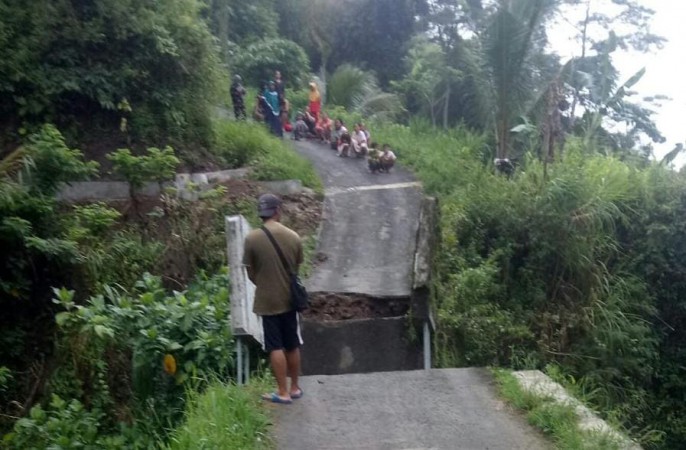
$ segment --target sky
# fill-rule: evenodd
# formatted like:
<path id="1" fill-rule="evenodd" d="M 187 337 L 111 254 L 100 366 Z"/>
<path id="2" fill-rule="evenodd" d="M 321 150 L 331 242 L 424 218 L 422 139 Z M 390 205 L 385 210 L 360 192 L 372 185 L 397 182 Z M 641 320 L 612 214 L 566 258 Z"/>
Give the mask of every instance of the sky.
<path id="1" fill-rule="evenodd" d="M 667 41 L 662 49 L 645 54 L 638 52 L 613 54 L 613 61 L 621 74 L 621 84 L 642 68 L 646 67 L 646 75 L 632 88 L 640 94 L 634 98 L 639 98 L 661 94 L 670 97 L 671 101 L 664 101 L 653 117 L 659 129 L 666 138 L 665 144 L 654 144 L 655 157 L 659 160 L 665 154 L 674 148 L 675 144 L 686 142 L 686 0 L 640 0 L 641 3 L 655 11 L 650 27 L 652 32 L 665 37 Z M 563 62 L 571 56 L 579 56 L 580 46 L 574 39 L 575 32 L 567 20 L 574 22 L 583 18 L 584 8 L 576 11 L 568 11 L 565 17 L 558 20 L 555 26 L 548 34 L 552 47 L 562 58 Z M 610 0 L 592 0 L 592 8 L 601 8 L 609 12 L 612 8 Z M 675 162 L 677 168 L 686 164 L 686 154 L 682 154 Z"/>

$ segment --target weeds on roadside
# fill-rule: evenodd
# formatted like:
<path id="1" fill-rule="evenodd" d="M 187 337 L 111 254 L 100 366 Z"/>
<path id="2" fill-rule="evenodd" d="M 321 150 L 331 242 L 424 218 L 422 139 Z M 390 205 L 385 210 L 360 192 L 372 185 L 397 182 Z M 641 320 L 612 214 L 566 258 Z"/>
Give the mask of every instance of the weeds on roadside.
<path id="1" fill-rule="evenodd" d="M 524 390 L 512 374 L 508 371 L 496 368 L 493 372 L 501 394 L 505 399 L 518 408 L 524 410 L 528 421 L 553 439 L 560 450 L 620 450 L 620 445 L 613 437 L 606 434 L 585 431 L 580 429 L 578 425 L 578 418 L 572 406 L 557 403 L 552 399 L 538 396 Z"/>
<path id="2" fill-rule="evenodd" d="M 274 447 L 268 432 L 270 421 L 264 404 L 259 395 L 270 387 L 268 378 L 258 377 L 252 379 L 248 385 L 243 386 L 212 381 L 203 392 L 190 391 L 184 423 L 171 434 L 168 444 L 160 446 L 166 450 L 235 449 L 269 449 Z"/>

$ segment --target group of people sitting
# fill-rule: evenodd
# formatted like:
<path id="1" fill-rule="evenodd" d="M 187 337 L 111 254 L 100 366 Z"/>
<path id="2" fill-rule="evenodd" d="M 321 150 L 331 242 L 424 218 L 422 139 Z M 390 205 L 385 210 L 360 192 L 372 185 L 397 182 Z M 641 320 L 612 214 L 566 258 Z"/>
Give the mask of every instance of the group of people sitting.
<path id="1" fill-rule="evenodd" d="M 353 133 L 349 132 L 342 119 L 338 118 L 332 122 L 326 113 L 322 113 L 317 120 L 310 111 L 297 114 L 294 130 L 294 139 L 298 140 L 304 137 L 310 137 L 318 139 L 322 143 L 328 143 L 331 149 L 336 151 L 339 157 L 367 157 L 369 169 L 372 173 L 383 172 L 388 173 L 395 163 L 397 158 L 389 145 L 385 143 L 380 150 L 378 144 L 371 141 L 370 132 L 362 122 L 354 124 Z"/>
<path id="2" fill-rule="evenodd" d="M 274 135 L 282 137 L 284 131 L 293 133 L 294 140 L 309 138 L 317 139 L 323 143 L 328 143 L 339 157 L 367 157 L 369 169 L 372 173 L 389 172 L 397 159 L 389 145 L 385 143 L 380 150 L 377 143 L 372 143 L 369 131 L 363 123 L 356 123 L 351 134 L 344 124 L 342 119 L 331 120 L 327 114 L 321 111 L 321 98 L 316 82 L 309 83 L 309 102 L 307 110 L 296 113 L 294 125 L 290 123 L 290 106 L 285 93 L 285 84 L 279 71 L 275 71 L 274 80 L 267 83 L 257 97 L 254 114 L 255 119 L 266 123 Z M 245 109 L 243 99 L 245 93 L 240 76 L 236 75 L 231 88 L 231 94 L 234 105 L 234 113 L 237 119 L 245 119 Z"/>

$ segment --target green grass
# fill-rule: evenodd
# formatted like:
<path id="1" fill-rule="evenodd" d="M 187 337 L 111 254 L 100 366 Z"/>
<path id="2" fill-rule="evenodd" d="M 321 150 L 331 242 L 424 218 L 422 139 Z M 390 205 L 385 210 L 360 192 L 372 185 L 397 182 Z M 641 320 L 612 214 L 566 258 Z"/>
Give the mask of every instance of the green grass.
<path id="1" fill-rule="evenodd" d="M 251 162 L 253 168 L 252 175 L 256 180 L 265 181 L 296 179 L 301 181 L 303 185 L 312 189 L 319 194 L 323 193 L 323 186 L 321 180 L 316 173 L 311 163 L 302 157 L 296 154 L 293 149 L 284 143 L 282 148 L 275 151 L 269 151 L 264 153 Z"/>
<path id="2" fill-rule="evenodd" d="M 578 425 L 578 417 L 571 406 L 559 404 L 548 398 L 541 397 L 524 391 L 510 371 L 495 369 L 493 373 L 502 396 L 514 406 L 525 411 L 528 421 L 554 440 L 557 449 L 564 450 L 617 450 L 621 447 L 617 441 L 607 434 L 594 433 L 581 430 Z"/>
<path id="3" fill-rule="evenodd" d="M 268 181 L 296 179 L 301 181 L 303 185 L 314 190 L 319 193 L 323 193 L 323 186 L 311 163 L 306 159 L 298 155 L 292 147 L 285 141 L 271 135 L 263 124 L 250 121 L 238 122 L 224 119 L 215 122 L 215 140 L 212 151 L 221 161 L 223 166 L 233 168 L 248 166 L 252 168 L 252 177 L 257 180 Z"/>
<path id="4" fill-rule="evenodd" d="M 300 275 L 302 279 L 307 278 L 311 275 L 313 268 L 313 260 L 316 249 L 317 243 L 317 238 L 316 234 L 312 235 L 304 236 L 302 240 L 303 244 L 303 257 L 304 261 L 300 269 Z"/>
<path id="5" fill-rule="evenodd" d="M 269 390 L 268 381 L 262 378 L 254 378 L 248 386 L 241 386 L 212 382 L 202 393 L 192 392 L 186 411 L 186 417 L 184 423 L 172 432 L 169 443 L 160 447 L 169 450 L 272 449 L 274 444 L 269 435 L 270 420 L 264 403 L 260 399 L 260 394 Z"/>

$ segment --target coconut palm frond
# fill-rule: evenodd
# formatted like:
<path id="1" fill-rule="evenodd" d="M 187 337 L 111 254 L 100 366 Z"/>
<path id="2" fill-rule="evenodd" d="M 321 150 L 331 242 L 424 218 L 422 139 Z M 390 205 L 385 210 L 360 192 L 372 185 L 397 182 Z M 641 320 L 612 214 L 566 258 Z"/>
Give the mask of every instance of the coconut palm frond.
<path id="1" fill-rule="evenodd" d="M 34 165 L 25 147 L 20 147 L 3 157 L 0 161 L 0 178 L 6 179 L 7 178 L 12 178 L 18 175 L 22 170 Z"/>
<path id="2" fill-rule="evenodd" d="M 396 94 L 381 92 L 376 92 L 362 99 L 357 99 L 353 107 L 354 110 L 358 111 L 365 117 L 382 120 L 393 120 L 403 115 L 406 111 L 400 98 Z"/>
<path id="3" fill-rule="evenodd" d="M 496 103 L 495 107 L 498 136 L 498 157 L 506 157 L 508 152 L 508 136 L 512 119 L 521 113 L 525 101 L 531 93 L 532 71 L 528 70 L 528 65 L 531 55 L 537 44 L 536 37 L 541 30 L 543 20 L 555 4 L 554 0 L 522 0 L 502 4 L 493 17 L 483 36 L 484 61 L 491 83 Z"/>
<path id="4" fill-rule="evenodd" d="M 329 79 L 327 87 L 327 98 L 330 103 L 348 108 L 352 107 L 355 102 L 356 98 L 364 97 L 374 92 L 379 92 L 378 84 L 374 75 L 354 66 L 345 64 L 338 67 L 334 73 Z"/>

